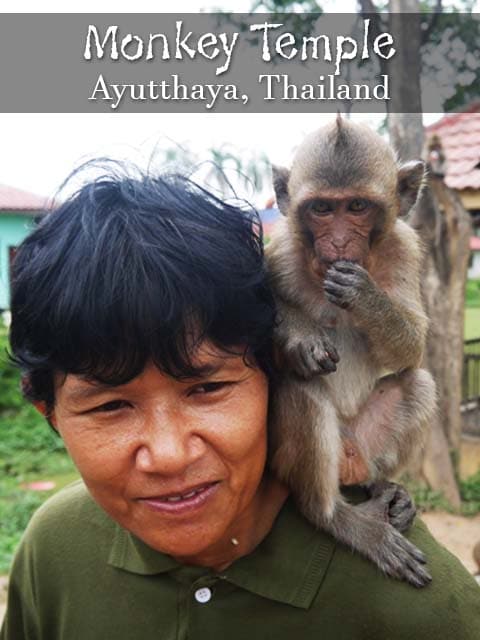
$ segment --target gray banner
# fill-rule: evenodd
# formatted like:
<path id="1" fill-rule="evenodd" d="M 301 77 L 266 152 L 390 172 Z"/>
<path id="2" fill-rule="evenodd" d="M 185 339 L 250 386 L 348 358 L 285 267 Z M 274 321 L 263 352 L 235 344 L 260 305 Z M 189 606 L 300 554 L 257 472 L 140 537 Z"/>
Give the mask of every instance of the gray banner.
<path id="1" fill-rule="evenodd" d="M 187 112 L 331 112 L 350 110 L 357 112 L 381 112 L 387 110 L 441 112 L 450 99 L 450 109 L 459 109 L 479 94 L 479 15 L 450 17 L 443 26 L 437 21 L 422 52 L 422 104 L 417 99 L 398 110 L 391 98 L 403 91 L 393 63 L 401 56 L 411 17 L 405 14 L 393 32 L 386 16 L 380 26 L 372 18 L 346 14 L 245 15 L 241 14 L 2 14 L 0 21 L 0 71 L 1 93 L 0 112 Z M 463 30 L 471 35 L 462 38 Z"/>

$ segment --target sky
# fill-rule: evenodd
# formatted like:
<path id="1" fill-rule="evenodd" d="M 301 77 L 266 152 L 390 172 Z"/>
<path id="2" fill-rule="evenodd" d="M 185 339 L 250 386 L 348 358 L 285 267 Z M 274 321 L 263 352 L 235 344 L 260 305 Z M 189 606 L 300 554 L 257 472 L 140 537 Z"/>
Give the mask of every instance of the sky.
<path id="1" fill-rule="evenodd" d="M 222 114 L 209 113 L 188 114 L 138 114 L 108 113 L 104 114 L 0 114 L 0 182 L 46 196 L 52 196 L 64 179 L 78 164 L 92 157 L 104 156 L 131 160 L 144 167 L 163 146 L 189 145 L 200 158 L 206 157 L 208 148 L 227 144 L 245 154 L 263 152 L 274 164 L 289 165 L 294 148 L 305 135 L 332 117 L 313 114 Z M 163 11 L 162 3 L 151 0 L 137 0 L 133 3 L 117 0 L 85 0 L 81 3 L 52 0 L 43 0 L 41 4 L 34 0 L 2 0 L 2 13 L 129 13 L 145 13 Z M 218 7 L 227 10 L 240 12 L 249 10 L 252 0 L 219 0 L 215 2 L 184 0 L 174 0 L 175 12 L 196 12 L 201 6 L 207 10 Z M 327 11 L 355 12 L 356 1 L 334 2 L 327 0 L 322 4 Z M 366 120 L 374 126 L 378 120 L 375 116 Z M 255 200 L 255 194 L 245 192 L 245 196 Z M 264 190 L 259 198 L 265 199 L 269 194 Z"/>

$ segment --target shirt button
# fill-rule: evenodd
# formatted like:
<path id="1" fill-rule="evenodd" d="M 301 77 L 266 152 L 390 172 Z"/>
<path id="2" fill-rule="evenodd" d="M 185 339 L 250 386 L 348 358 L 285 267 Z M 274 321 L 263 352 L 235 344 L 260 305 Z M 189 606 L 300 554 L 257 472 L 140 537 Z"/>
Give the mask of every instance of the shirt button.
<path id="1" fill-rule="evenodd" d="M 205 587 L 197 590 L 196 590 L 194 595 L 197 602 L 202 603 L 206 603 L 211 599 L 212 595 L 212 593 L 210 589 L 206 587 Z"/>

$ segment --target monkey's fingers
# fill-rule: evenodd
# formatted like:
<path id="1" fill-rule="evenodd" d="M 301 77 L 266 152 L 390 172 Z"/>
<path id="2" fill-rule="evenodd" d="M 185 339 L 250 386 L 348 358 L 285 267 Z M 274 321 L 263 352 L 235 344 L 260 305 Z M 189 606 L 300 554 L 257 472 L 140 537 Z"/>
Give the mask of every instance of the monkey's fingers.
<path id="1" fill-rule="evenodd" d="M 315 344 L 298 344 L 295 349 L 290 350 L 289 357 L 289 362 L 291 367 L 297 375 L 306 380 L 308 380 L 317 375 L 325 375 L 336 371 L 336 363 L 321 345 Z"/>
<path id="2" fill-rule="evenodd" d="M 333 343 L 327 335 L 324 335 L 321 340 L 322 347 L 331 361 L 334 363 L 339 363 L 340 358 L 336 349 Z"/>
<path id="3" fill-rule="evenodd" d="M 388 506 L 388 517 L 389 521 L 398 531 L 403 532 L 407 531 L 415 519 L 416 513 L 416 507 L 407 490 L 402 485 L 395 483 L 389 483 L 394 490 L 394 494 Z"/>
<path id="4" fill-rule="evenodd" d="M 412 504 L 402 509 L 396 514 L 391 512 L 392 510 L 389 511 L 389 521 L 391 525 L 395 527 L 399 532 L 403 533 L 409 530 L 415 518 L 417 511 L 415 506 Z"/>
<path id="5" fill-rule="evenodd" d="M 352 297 L 349 292 L 345 291 L 344 287 L 338 285 L 332 281 L 326 280 L 324 288 L 325 294 L 326 299 L 333 304 L 343 309 L 349 309 L 352 303 L 350 298 Z"/>
<path id="6" fill-rule="evenodd" d="M 333 359 L 329 351 L 323 346 L 316 345 L 312 351 L 311 355 L 317 368 L 318 368 L 318 373 L 322 373 L 326 374 L 330 373 L 335 372 L 337 368 L 335 363 L 338 362 L 338 355 L 337 357 L 337 361 Z"/>
<path id="7" fill-rule="evenodd" d="M 389 522 L 389 510 L 391 502 L 393 501 L 396 493 L 396 488 L 394 484 L 386 481 L 373 483 L 366 487 L 371 499 L 357 506 L 358 509 L 380 521 Z"/>
<path id="8" fill-rule="evenodd" d="M 336 364 L 340 361 L 340 358 L 336 349 L 332 346 L 328 346 L 326 349 L 328 355 L 331 361 Z"/>
<path id="9" fill-rule="evenodd" d="M 403 511 L 408 510 L 412 510 L 416 511 L 414 504 L 412 500 L 408 498 L 403 498 L 398 499 L 395 497 L 393 502 L 390 506 L 389 511 L 390 518 L 394 517 L 395 518 L 401 515 Z"/>
<path id="10" fill-rule="evenodd" d="M 357 263 L 345 260 L 340 260 L 334 262 L 329 269 L 333 271 L 339 271 L 343 273 L 352 274 L 365 274 L 367 273 L 365 269 Z"/>
<path id="11" fill-rule="evenodd" d="M 432 580 L 431 576 L 427 570 L 417 565 L 411 567 L 410 566 L 405 569 L 405 580 L 412 585 L 417 588 L 422 588 L 428 585 Z"/>
<path id="12" fill-rule="evenodd" d="M 354 286 L 359 287 L 363 281 L 363 277 L 356 273 L 345 273 L 338 271 L 329 271 L 326 276 L 324 283 L 325 285 L 328 283 L 340 286 L 346 286 L 344 287 Z"/>
<path id="13" fill-rule="evenodd" d="M 388 575 L 400 579 L 405 580 L 417 588 L 421 588 L 428 585 L 432 579 L 425 566 L 426 562 L 426 558 L 422 552 L 399 533 L 389 525 L 386 525 L 390 528 L 389 535 L 389 540 L 387 553 L 379 564 Z"/>

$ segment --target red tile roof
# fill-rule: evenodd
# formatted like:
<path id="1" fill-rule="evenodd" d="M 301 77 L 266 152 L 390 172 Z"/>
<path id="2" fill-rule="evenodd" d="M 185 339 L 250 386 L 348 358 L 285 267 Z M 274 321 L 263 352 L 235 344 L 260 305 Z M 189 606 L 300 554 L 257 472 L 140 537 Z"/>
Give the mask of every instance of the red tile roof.
<path id="1" fill-rule="evenodd" d="M 472 236 L 470 239 L 470 249 L 473 251 L 480 251 L 480 237 L 476 236 Z"/>
<path id="2" fill-rule="evenodd" d="M 447 185 L 451 188 L 460 190 L 465 189 L 480 189 L 480 100 L 469 106 L 467 110 L 460 113 L 448 114 L 436 123 L 426 128 L 427 135 L 437 134 L 440 138 L 447 164 L 445 180 Z"/>
<path id="3" fill-rule="evenodd" d="M 47 208 L 52 205 L 48 198 L 39 196 L 23 190 L 0 184 L 0 211 L 16 211 L 20 212 L 37 211 Z"/>

